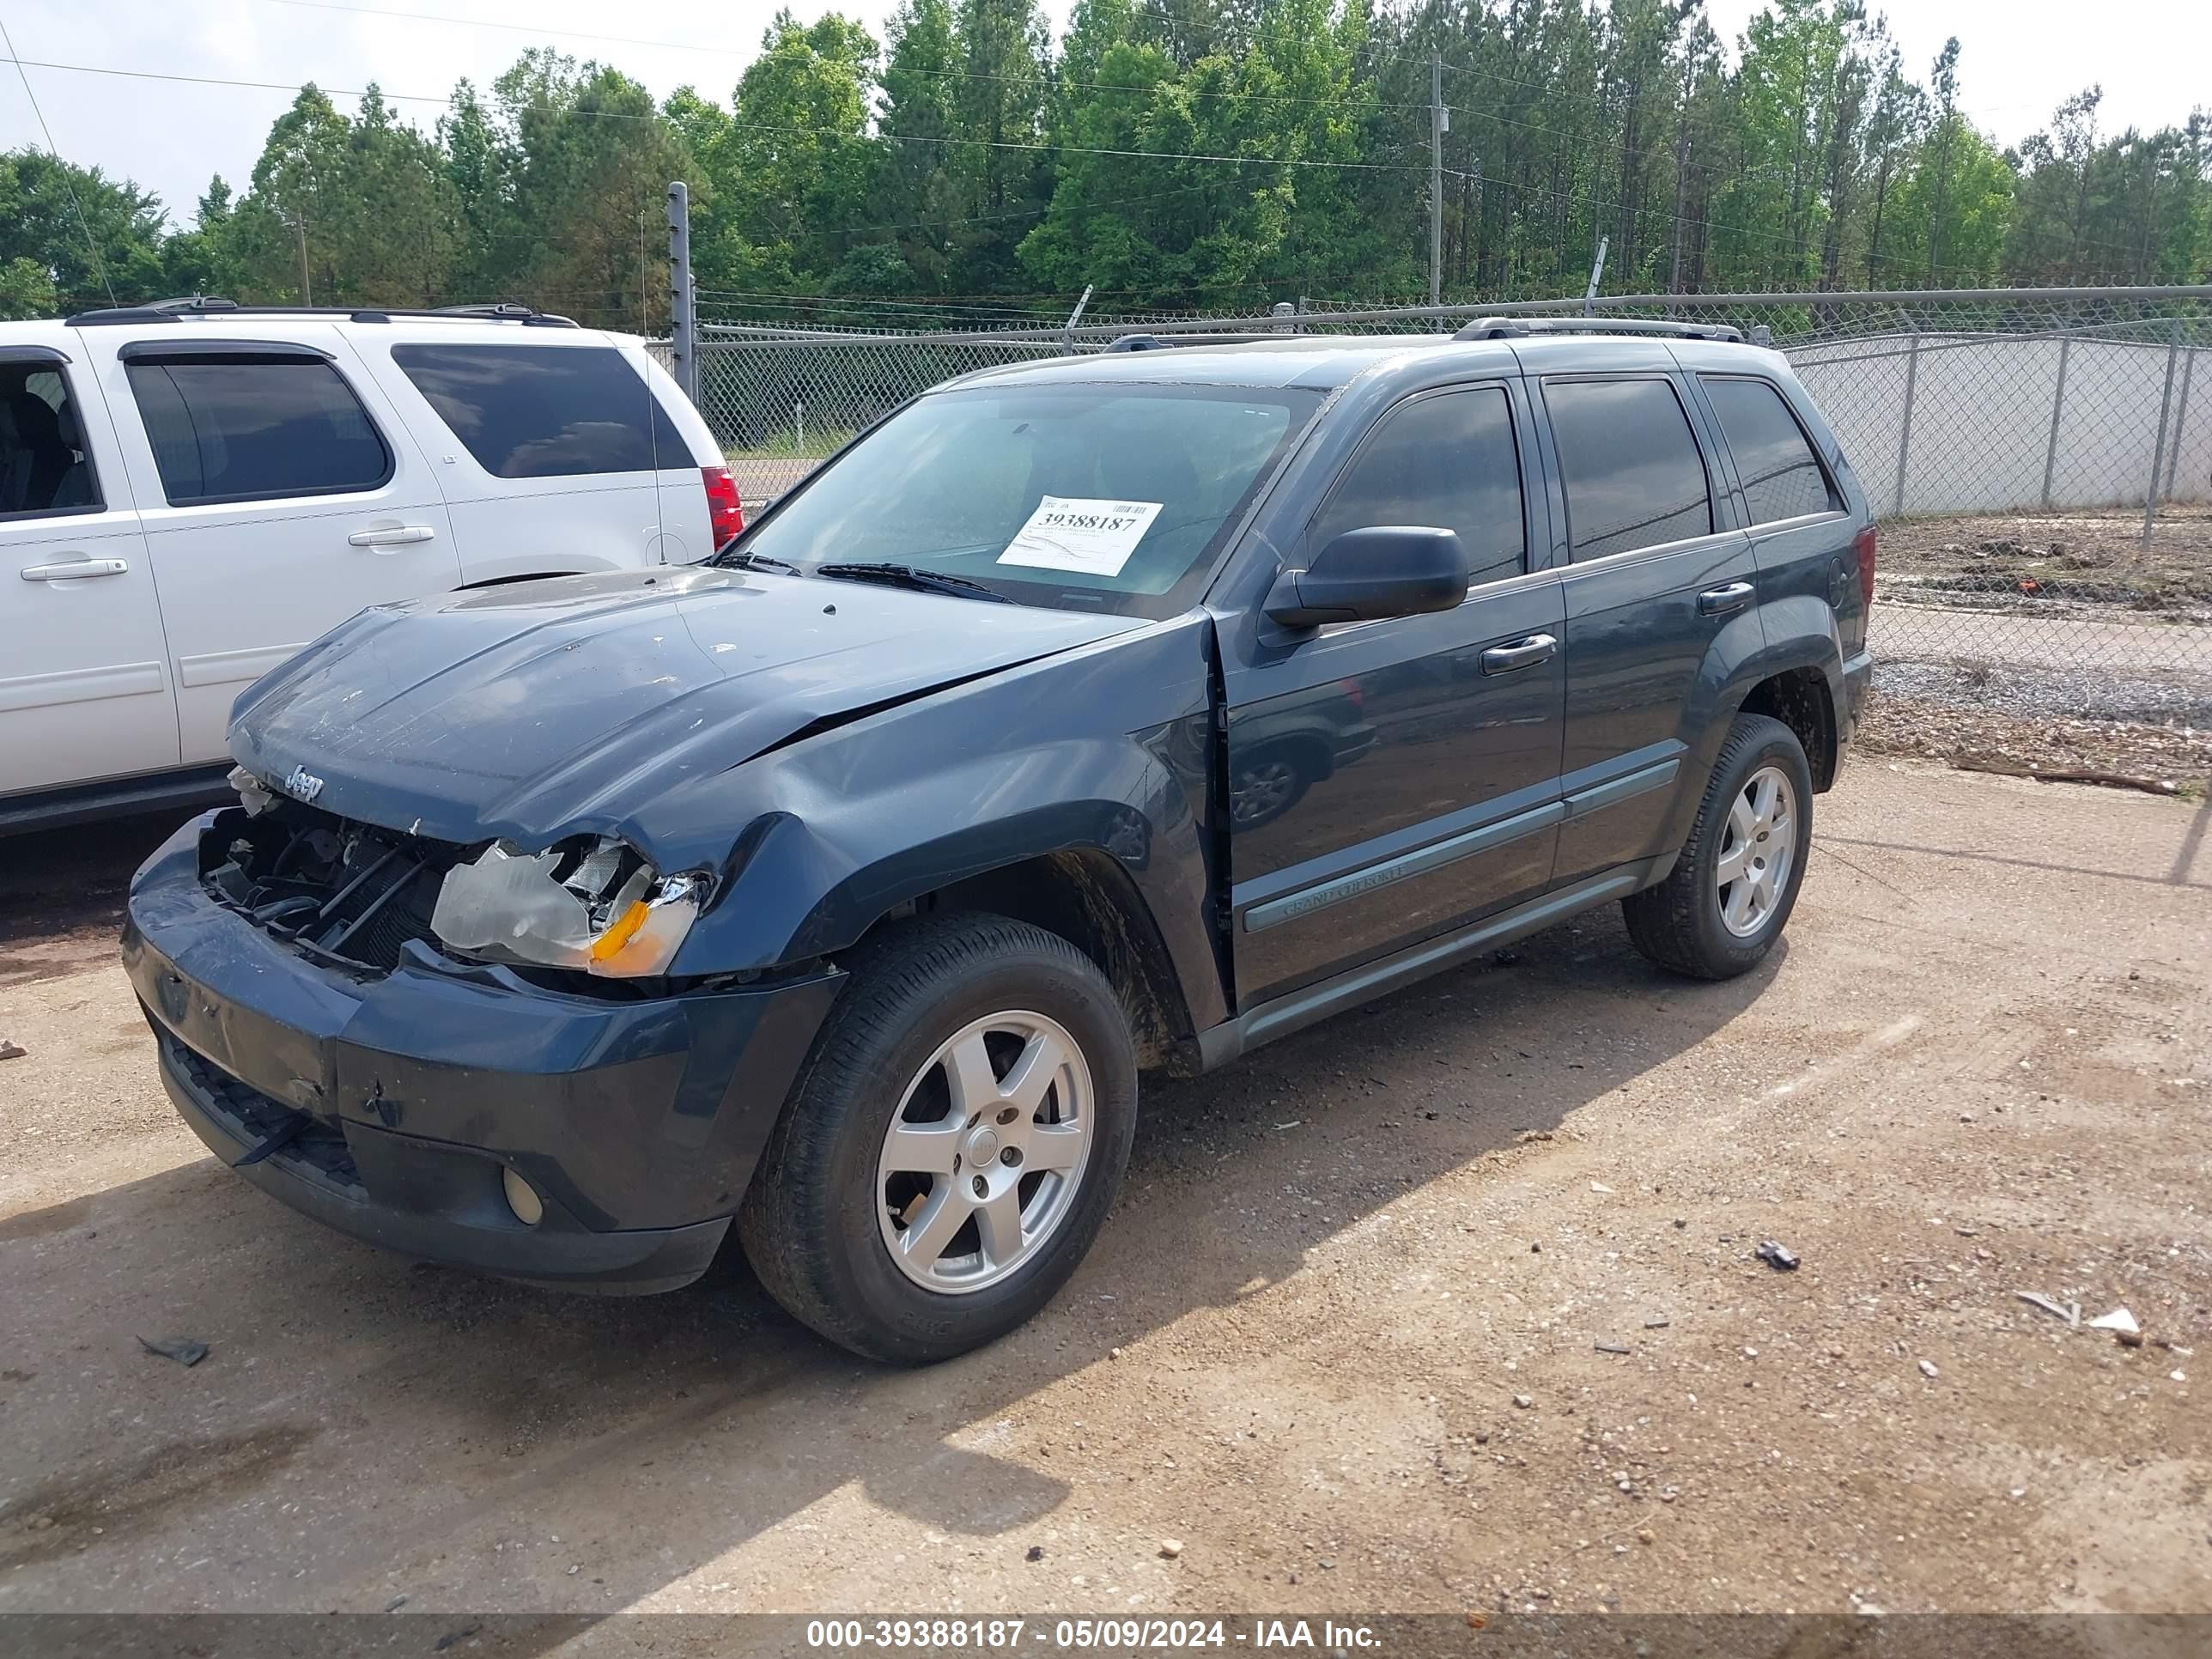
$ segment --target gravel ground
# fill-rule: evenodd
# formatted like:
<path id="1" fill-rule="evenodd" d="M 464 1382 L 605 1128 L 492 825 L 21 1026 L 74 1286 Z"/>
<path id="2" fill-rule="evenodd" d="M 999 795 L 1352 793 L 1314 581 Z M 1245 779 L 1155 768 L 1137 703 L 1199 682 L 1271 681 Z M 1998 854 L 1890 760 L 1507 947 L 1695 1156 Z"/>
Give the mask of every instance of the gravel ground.
<path id="1" fill-rule="evenodd" d="M 10 842 L 0 891 L 0 1030 L 29 1051 L 1 1065 L 0 1609 L 378 1611 L 828 1610 L 2116 1610 L 2212 1613 L 2211 1248 L 2205 1147 L 2212 1120 L 2212 807 L 1857 758 L 1819 807 L 1819 845 L 1785 948 L 1744 981 L 1692 985 L 1647 968 L 1606 911 L 1272 1047 L 1208 1079 L 1151 1085 L 1127 1189 L 1091 1259 L 1043 1317 L 991 1349 L 924 1372 L 870 1369 L 808 1337 L 735 1271 L 707 1287 L 642 1301 L 566 1297 L 411 1265 L 325 1233 L 219 1169 L 170 1114 L 112 945 L 116 890 L 156 825 Z M 2020 1290 L 2140 1319 L 2148 1340 L 2132 1350 L 2023 1303 Z M 191 1370 L 142 1351 L 137 1338 L 194 1337 L 212 1351 Z M 1800 1258 L 1784 1273 L 1753 1253 L 1771 1238 Z"/>
<path id="2" fill-rule="evenodd" d="M 1877 667 L 1875 694 L 1856 738 L 1869 752 L 1936 759 L 1997 761 L 2045 769 L 2085 769 L 2172 782 L 2185 793 L 2201 793 L 2212 778 L 2212 678 L 2201 683 L 2078 671 L 1922 662 L 1882 662 Z"/>

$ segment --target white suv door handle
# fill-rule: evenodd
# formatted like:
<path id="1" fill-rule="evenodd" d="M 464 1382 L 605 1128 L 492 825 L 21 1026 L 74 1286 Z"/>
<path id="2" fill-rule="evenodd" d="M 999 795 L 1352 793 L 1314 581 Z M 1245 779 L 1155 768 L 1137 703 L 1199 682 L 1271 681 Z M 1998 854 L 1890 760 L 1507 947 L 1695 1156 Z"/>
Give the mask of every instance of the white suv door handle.
<path id="1" fill-rule="evenodd" d="M 31 581 L 82 580 L 114 576 L 126 574 L 129 568 L 127 562 L 119 558 L 97 558 L 40 564 L 21 568 L 19 574 L 23 580 Z"/>
<path id="2" fill-rule="evenodd" d="M 351 533 L 347 538 L 349 544 L 358 548 L 378 548 L 419 544 L 434 540 L 435 532 L 432 527 L 424 525 L 362 530 Z"/>

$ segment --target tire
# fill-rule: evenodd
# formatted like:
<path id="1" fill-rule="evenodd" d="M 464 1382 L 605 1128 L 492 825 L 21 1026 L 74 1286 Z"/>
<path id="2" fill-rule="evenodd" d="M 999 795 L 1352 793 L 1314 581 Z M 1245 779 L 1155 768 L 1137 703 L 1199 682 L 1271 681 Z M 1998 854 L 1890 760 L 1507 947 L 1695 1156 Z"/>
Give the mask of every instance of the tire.
<path id="1" fill-rule="evenodd" d="M 1781 721 L 1759 714 L 1738 714 L 1722 744 L 1692 829 L 1667 879 L 1621 902 L 1627 930 L 1634 945 L 1654 963 L 1689 976 L 1717 981 L 1744 974 L 1763 961 L 1785 927 L 1803 878 L 1810 845 L 1813 787 L 1808 763 L 1796 734 Z M 1788 819 L 1761 817 L 1759 805 L 1771 783 Z M 1723 889 L 1723 860 L 1741 874 Z"/>
<path id="2" fill-rule="evenodd" d="M 896 924 L 848 959 L 849 981 L 831 1011 L 769 1139 L 738 1219 L 744 1250 L 763 1285 L 790 1314 L 823 1336 L 867 1358 L 910 1364 L 942 1360 L 988 1342 L 1025 1322 L 1057 1293 L 1093 1243 L 1120 1185 L 1134 1133 L 1138 1091 L 1134 1044 L 1118 999 L 1103 973 L 1073 945 L 1029 923 L 969 913 Z M 989 1188 L 988 1201 L 970 1198 L 975 1182 Z"/>

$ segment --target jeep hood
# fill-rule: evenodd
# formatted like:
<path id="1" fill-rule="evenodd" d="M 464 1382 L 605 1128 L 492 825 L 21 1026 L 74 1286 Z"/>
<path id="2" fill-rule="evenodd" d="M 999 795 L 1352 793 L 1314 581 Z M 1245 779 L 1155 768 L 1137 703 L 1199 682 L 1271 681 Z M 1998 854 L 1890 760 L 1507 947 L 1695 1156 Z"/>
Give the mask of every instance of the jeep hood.
<path id="1" fill-rule="evenodd" d="M 365 611 L 246 690 L 234 708 L 228 737 L 234 757 L 252 773 L 339 815 L 460 843 L 498 836 L 535 844 L 580 829 L 623 834 L 657 797 L 698 776 L 726 770 L 796 737 L 941 688 L 1142 627 L 1140 621 L 921 593 L 860 583 L 694 566 L 540 580 Z"/>

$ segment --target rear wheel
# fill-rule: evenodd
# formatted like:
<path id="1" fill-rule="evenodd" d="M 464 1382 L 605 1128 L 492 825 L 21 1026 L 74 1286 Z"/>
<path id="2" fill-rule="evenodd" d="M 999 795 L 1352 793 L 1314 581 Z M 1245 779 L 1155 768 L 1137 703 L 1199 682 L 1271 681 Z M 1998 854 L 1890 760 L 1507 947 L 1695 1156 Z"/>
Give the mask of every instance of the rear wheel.
<path id="1" fill-rule="evenodd" d="M 1628 933 L 1639 951 L 1662 966 L 1696 977 L 1719 979 L 1741 975 L 1762 961 L 1785 926 L 1802 880 L 1810 842 L 1812 784 L 1809 767 L 1801 743 L 1790 727 L 1765 715 L 1739 714 L 1724 740 L 1689 835 L 1667 880 L 1622 901 Z"/>
<path id="2" fill-rule="evenodd" d="M 871 1358 L 912 1362 L 945 1358 L 989 1340 L 1025 1321 L 1057 1291 L 1091 1244 L 1118 1187 L 1133 1133 L 1137 1085 L 1133 1044 L 1112 987 L 1091 961 L 1060 938 L 1012 920 L 970 915 L 902 924 L 862 949 L 764 1154 L 739 1218 L 740 1237 L 757 1275 L 787 1310 L 825 1336 Z"/>

